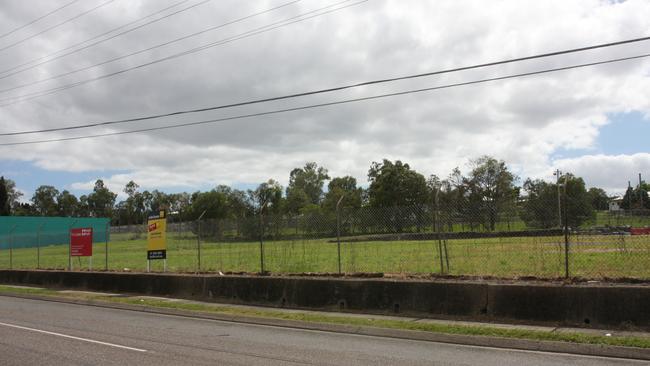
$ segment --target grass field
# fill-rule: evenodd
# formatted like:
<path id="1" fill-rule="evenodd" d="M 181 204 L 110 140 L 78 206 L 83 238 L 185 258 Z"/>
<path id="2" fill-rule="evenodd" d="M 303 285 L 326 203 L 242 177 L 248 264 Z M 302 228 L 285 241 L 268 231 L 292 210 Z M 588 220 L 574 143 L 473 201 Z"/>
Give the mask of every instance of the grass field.
<path id="1" fill-rule="evenodd" d="M 488 238 L 447 240 L 449 270 L 444 272 L 454 275 L 510 277 L 532 276 L 550 278 L 564 276 L 564 237 L 524 237 L 520 238 Z M 587 236 L 571 235 L 569 262 L 571 277 L 600 278 L 631 278 L 650 279 L 650 236 L 591 235 Z M 425 274 L 442 272 L 438 241 L 378 241 L 341 243 L 341 264 L 343 273 L 376 272 L 402 274 Z M 272 241 L 264 243 L 264 269 L 273 273 L 338 272 L 338 246 L 326 239 L 313 240 Z M 201 242 L 201 270 L 215 272 L 260 272 L 260 242 L 230 243 Z M 108 246 L 108 269 L 122 271 L 142 271 L 146 269 L 146 240 L 127 234 L 114 234 Z M 181 272 L 198 270 L 197 239 L 187 234 L 181 236 L 168 235 L 168 270 Z M 68 267 L 68 245 L 53 245 L 40 248 L 40 268 L 61 269 Z M 37 248 L 24 248 L 12 250 L 11 268 L 37 268 Z M 94 246 L 93 269 L 104 270 L 106 261 L 104 242 Z M 9 249 L 2 249 L 0 253 L 0 268 L 10 268 Z M 73 258 L 73 269 L 89 269 L 88 258 Z M 163 270 L 163 261 L 152 261 L 152 271 Z M 443 258 L 445 268 L 447 260 Z"/>

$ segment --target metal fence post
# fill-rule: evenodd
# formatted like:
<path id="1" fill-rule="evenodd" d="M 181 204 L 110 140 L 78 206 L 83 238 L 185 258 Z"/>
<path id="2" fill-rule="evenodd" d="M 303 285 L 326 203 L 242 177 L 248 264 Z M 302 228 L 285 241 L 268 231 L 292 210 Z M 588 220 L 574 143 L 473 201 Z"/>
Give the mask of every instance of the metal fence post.
<path id="1" fill-rule="evenodd" d="M 69 227 L 68 236 L 69 241 L 68 246 L 69 261 L 68 262 L 68 270 L 71 271 L 72 269 L 71 249 L 71 230 L 76 222 L 78 221 L 76 220 L 74 220 L 70 225 Z"/>
<path id="2" fill-rule="evenodd" d="M 42 227 L 46 224 L 44 223 L 43 223 L 39 225 L 37 233 L 37 269 L 40 269 L 40 253 L 41 235 Z"/>
<path id="3" fill-rule="evenodd" d="M 557 194 L 558 212 L 558 219 L 559 227 L 563 227 L 562 212 L 561 200 L 560 185 L 560 181 L 562 172 L 558 169 L 553 173 L 556 177 Z"/>
<path id="4" fill-rule="evenodd" d="M 17 227 L 17 225 L 13 225 L 12 229 L 10 231 L 9 237 L 10 235 L 9 242 L 9 268 L 12 269 L 13 269 L 13 254 L 12 254 L 14 242 L 14 237 L 13 233 L 14 231 Z"/>
<path id="5" fill-rule="evenodd" d="M 439 214 L 439 190 L 440 189 L 436 188 L 434 198 L 434 202 L 435 206 L 434 208 L 435 212 L 434 214 L 434 218 L 436 229 L 436 234 L 438 241 L 438 250 L 440 262 L 440 273 L 443 274 L 444 272 L 443 252 L 442 247 L 442 240 L 440 231 Z"/>
<path id="6" fill-rule="evenodd" d="M 449 257 L 447 245 L 447 238 L 446 238 L 444 225 L 440 225 L 440 215 L 438 215 L 438 224 L 440 228 L 440 232 L 439 235 L 443 235 L 441 237 L 442 245 L 444 250 L 444 254 L 446 266 L 446 272 L 449 273 Z M 440 212 L 439 198 L 437 198 L 437 200 L 436 205 L 439 212 Z M 440 191 L 440 187 L 438 187 L 437 191 L 437 195 L 438 197 Z"/>
<path id="7" fill-rule="evenodd" d="M 567 208 L 568 204 L 567 187 L 567 177 L 565 174 L 564 185 L 564 190 L 563 194 L 564 200 L 563 212 L 564 216 L 564 230 L 565 252 L 565 278 L 569 279 L 569 236 L 568 221 Z"/>
<path id="8" fill-rule="evenodd" d="M 259 235 L 260 241 L 260 273 L 264 274 L 264 251 L 263 242 L 264 228 L 263 215 L 263 211 L 266 205 L 265 201 L 260 207 L 260 216 L 259 223 L 260 237 Z"/>
<path id="9" fill-rule="evenodd" d="M 342 273 L 341 262 L 341 252 L 340 231 L 340 204 L 342 201 L 344 197 L 344 195 L 342 195 L 337 202 L 336 207 L 337 230 L 337 245 L 338 269 L 338 273 L 340 274 Z"/>
<path id="10" fill-rule="evenodd" d="M 197 260 L 198 258 L 197 264 L 198 272 L 202 271 L 201 270 L 201 243 L 200 239 L 201 231 L 201 221 L 203 217 L 207 210 L 204 210 L 197 220 L 198 221 L 197 236 Z"/>
<path id="11" fill-rule="evenodd" d="M 110 220 L 106 223 L 105 240 L 105 271 L 108 271 L 108 246 L 110 230 Z"/>

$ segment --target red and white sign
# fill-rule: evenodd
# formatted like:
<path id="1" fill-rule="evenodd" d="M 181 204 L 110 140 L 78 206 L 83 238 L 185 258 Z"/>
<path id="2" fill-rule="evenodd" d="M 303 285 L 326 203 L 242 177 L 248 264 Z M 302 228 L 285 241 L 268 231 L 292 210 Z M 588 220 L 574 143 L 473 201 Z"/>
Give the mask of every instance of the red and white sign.
<path id="1" fill-rule="evenodd" d="M 93 232 L 92 228 L 75 228 L 70 230 L 70 256 L 92 256 L 92 252 Z"/>

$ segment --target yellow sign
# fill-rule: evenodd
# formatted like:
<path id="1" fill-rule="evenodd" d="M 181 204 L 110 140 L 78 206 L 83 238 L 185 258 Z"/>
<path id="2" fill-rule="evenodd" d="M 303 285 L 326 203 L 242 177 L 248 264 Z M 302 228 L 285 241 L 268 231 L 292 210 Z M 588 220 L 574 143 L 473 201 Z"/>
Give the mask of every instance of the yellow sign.
<path id="1" fill-rule="evenodd" d="M 148 244 L 147 248 L 148 252 L 148 259 L 162 259 L 166 258 L 166 219 L 164 211 L 160 211 L 158 215 L 153 215 L 148 218 L 148 231 L 147 238 Z"/>

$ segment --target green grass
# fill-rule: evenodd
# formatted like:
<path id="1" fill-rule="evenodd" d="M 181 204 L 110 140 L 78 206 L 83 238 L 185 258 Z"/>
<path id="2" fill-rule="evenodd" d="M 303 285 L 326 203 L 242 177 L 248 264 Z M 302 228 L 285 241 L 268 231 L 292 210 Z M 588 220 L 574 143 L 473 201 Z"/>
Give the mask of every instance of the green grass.
<path id="1" fill-rule="evenodd" d="M 456 275 L 511 277 L 532 276 L 548 278 L 562 277 L 564 273 L 564 239 L 559 237 L 550 237 L 456 239 L 447 241 L 449 274 Z M 570 252 L 570 276 L 589 278 L 627 278 L 650 279 L 650 236 L 581 235 L 571 237 Z M 341 244 L 341 264 L 343 273 L 374 272 L 405 274 L 421 274 L 440 273 L 440 260 L 438 240 L 418 241 L 372 241 Z M 275 273 L 301 273 L 306 272 L 333 273 L 338 271 L 338 255 L 337 244 L 325 239 L 291 240 L 264 242 L 265 270 Z M 213 272 L 260 272 L 260 242 L 202 242 L 201 247 L 201 270 Z M 146 241 L 124 234 L 118 234 L 108 245 L 108 269 L 120 271 L 142 271 L 146 269 Z M 179 236 L 168 235 L 168 271 L 191 272 L 198 270 L 197 239 L 188 234 Z M 40 248 L 40 269 L 65 269 L 68 265 L 68 245 L 52 245 Z M 37 248 L 23 248 L 12 250 L 11 268 L 37 269 Z M 103 270 L 105 265 L 105 244 L 99 243 L 94 245 L 93 269 Z M 89 266 L 88 258 L 73 258 L 73 269 L 87 270 Z M 4 249 L 0 251 L 0 268 L 10 268 L 9 251 Z M 163 271 L 163 261 L 152 261 L 152 271 Z"/>
<path id="2" fill-rule="evenodd" d="M 621 212 L 617 213 L 616 212 L 602 211 L 596 211 L 596 219 L 585 223 L 585 226 L 625 226 L 642 227 L 650 225 L 650 216 L 630 215 L 625 215 Z"/>
<path id="3" fill-rule="evenodd" d="M 115 303 L 124 303 L 134 305 L 167 309 L 174 309 L 187 311 L 271 319 L 279 319 L 315 323 L 337 324 L 406 330 L 410 330 L 449 334 L 480 336 L 486 336 L 547 341 L 557 341 L 586 344 L 621 346 L 644 348 L 650 348 L 650 337 L 602 336 L 577 332 L 569 333 L 558 333 L 554 332 L 528 329 L 522 327 L 505 328 L 477 325 L 459 325 L 451 323 L 427 323 L 404 320 L 387 319 L 378 317 L 357 317 L 307 312 L 286 312 L 273 310 L 181 301 L 170 301 L 155 299 L 135 297 L 111 297 L 98 295 L 75 293 L 61 293 L 55 290 L 45 289 L 18 288 L 0 285 L 0 294 L 22 294 L 92 300 Z"/>

